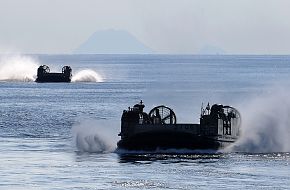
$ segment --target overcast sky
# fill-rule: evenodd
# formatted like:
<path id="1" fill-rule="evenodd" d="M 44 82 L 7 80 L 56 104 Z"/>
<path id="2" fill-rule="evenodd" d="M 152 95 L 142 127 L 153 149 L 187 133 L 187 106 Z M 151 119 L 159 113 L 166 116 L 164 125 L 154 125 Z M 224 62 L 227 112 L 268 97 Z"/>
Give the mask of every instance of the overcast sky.
<path id="1" fill-rule="evenodd" d="M 290 54 L 290 0 L 0 0 L 0 52 L 43 53 L 70 53 L 97 30 L 110 29 L 126 30 L 152 49 L 159 53 L 172 53 L 176 54 L 189 53 L 194 54 L 204 47 L 209 46 L 219 47 L 230 54 Z"/>

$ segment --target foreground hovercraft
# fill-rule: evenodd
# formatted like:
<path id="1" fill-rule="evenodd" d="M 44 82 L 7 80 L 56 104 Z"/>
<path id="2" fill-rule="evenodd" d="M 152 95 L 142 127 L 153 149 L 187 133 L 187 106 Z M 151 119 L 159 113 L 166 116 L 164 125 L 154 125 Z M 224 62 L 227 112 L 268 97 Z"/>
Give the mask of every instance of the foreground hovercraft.
<path id="1" fill-rule="evenodd" d="M 239 112 L 233 107 L 215 104 L 211 106 L 208 104 L 204 110 L 203 106 L 201 110 L 200 124 L 188 124 L 176 123 L 176 116 L 172 109 L 163 105 L 153 108 L 148 114 L 142 111 L 145 106 L 142 101 L 138 104 L 134 105 L 134 107 L 124 111 L 121 120 L 121 131 L 119 135 L 121 139 L 118 143 L 118 148 L 130 150 L 145 150 L 149 151 L 169 149 L 189 149 L 193 150 L 202 149 L 209 149 L 216 150 L 227 146 L 236 141 L 239 136 L 239 130 L 241 119 Z"/>
<path id="2" fill-rule="evenodd" d="M 50 73 L 50 70 L 48 66 L 46 65 L 42 65 L 38 68 L 37 73 L 36 83 L 37 82 L 71 82 L 72 74 L 72 70 L 70 66 L 64 66 L 62 69 L 62 73 Z"/>

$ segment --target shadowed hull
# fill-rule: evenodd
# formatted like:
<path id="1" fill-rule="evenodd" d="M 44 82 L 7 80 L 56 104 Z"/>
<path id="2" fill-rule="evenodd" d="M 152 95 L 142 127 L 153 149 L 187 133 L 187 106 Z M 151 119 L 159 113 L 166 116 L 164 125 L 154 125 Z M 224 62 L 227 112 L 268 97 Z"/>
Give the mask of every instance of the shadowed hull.
<path id="1" fill-rule="evenodd" d="M 157 149 L 189 149 L 193 150 L 200 149 L 208 149 L 217 150 L 221 148 L 225 147 L 234 142 L 230 140 L 217 140 L 216 138 L 196 135 L 185 133 L 160 132 L 148 132 L 144 133 L 137 134 L 129 138 L 123 139 L 118 142 L 118 147 L 123 149 L 132 150 L 142 150 L 153 151 Z"/>

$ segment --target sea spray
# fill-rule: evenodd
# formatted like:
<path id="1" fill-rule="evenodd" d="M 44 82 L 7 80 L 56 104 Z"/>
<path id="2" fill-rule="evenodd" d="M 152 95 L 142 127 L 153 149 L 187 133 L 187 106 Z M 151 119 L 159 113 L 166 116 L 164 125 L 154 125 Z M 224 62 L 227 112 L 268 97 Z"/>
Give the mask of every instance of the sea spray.
<path id="1" fill-rule="evenodd" d="M 73 75 L 72 80 L 72 82 L 103 82 L 103 78 L 97 73 L 94 71 L 90 69 L 84 69 L 86 70 L 82 70 Z"/>
<path id="2" fill-rule="evenodd" d="M 251 100 L 248 103 L 244 104 L 241 110 L 242 118 L 241 136 L 239 140 L 232 146 L 228 150 L 232 151 L 241 152 L 269 153 L 272 152 L 290 152 L 290 100 L 289 96 L 290 92 L 284 88 L 279 87 L 279 88 L 276 87 L 270 91 L 273 93 L 264 96 L 260 96 Z"/>
<path id="3" fill-rule="evenodd" d="M 37 73 L 38 63 L 38 62 L 31 57 L 22 55 L 6 55 L 0 57 L 0 81 L 17 81 L 21 82 L 34 81 Z"/>
<path id="4" fill-rule="evenodd" d="M 118 139 L 117 133 L 118 135 L 118 123 L 113 121 L 105 120 L 82 119 L 81 121 L 73 126 L 72 130 L 74 141 L 74 143 L 77 149 L 82 152 L 97 153 L 105 153 L 115 151 Z"/>

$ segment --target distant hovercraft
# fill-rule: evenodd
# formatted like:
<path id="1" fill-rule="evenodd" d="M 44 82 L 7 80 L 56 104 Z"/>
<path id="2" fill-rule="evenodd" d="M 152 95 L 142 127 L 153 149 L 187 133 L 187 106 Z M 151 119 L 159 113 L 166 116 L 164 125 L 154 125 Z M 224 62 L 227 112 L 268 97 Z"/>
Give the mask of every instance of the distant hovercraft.
<path id="1" fill-rule="evenodd" d="M 119 135 L 121 139 L 118 143 L 118 148 L 130 150 L 141 150 L 150 151 L 172 149 L 184 149 L 195 150 L 206 149 L 217 150 L 221 148 L 224 148 L 233 143 L 239 138 L 239 130 L 241 119 L 239 112 L 233 107 L 216 104 L 211 106 L 208 104 L 205 109 L 202 107 L 201 111 L 200 124 L 188 124 L 176 123 L 176 116 L 172 109 L 163 105 L 153 108 L 149 113 L 143 112 L 144 105 L 142 101 L 138 104 L 134 105 L 134 107 L 123 111 L 121 122 L 121 131 Z"/>
<path id="2" fill-rule="evenodd" d="M 50 73 L 50 70 L 48 66 L 46 65 L 42 65 L 38 68 L 37 73 L 36 83 L 37 82 L 71 82 L 72 74 L 72 70 L 70 66 L 64 66 L 62 69 L 62 73 Z"/>

